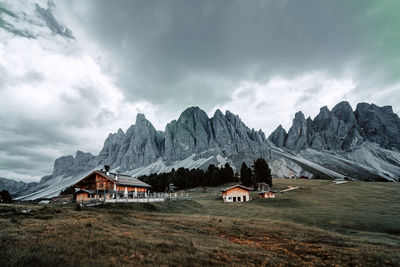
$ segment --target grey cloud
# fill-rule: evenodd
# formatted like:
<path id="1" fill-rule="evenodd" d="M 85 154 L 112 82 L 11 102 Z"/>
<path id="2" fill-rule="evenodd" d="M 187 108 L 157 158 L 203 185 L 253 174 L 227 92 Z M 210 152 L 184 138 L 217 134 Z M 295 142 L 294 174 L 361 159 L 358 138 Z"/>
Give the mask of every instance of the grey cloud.
<path id="1" fill-rule="evenodd" d="M 50 30 L 59 35 L 72 39 L 74 39 L 74 37 L 70 29 L 69 29 L 60 23 L 58 21 L 55 17 L 52 12 L 52 8 L 54 8 L 55 4 L 51 2 L 48 3 L 48 9 L 40 7 L 36 2 L 35 7 L 36 11 L 40 16 L 46 23 Z"/>
<path id="2" fill-rule="evenodd" d="M 159 105 L 184 106 L 199 104 L 207 108 L 218 105 L 230 96 L 232 86 L 243 80 L 267 81 L 275 75 L 290 77 L 314 71 L 326 71 L 331 76 L 340 76 L 352 63 L 361 84 L 368 84 L 370 67 L 374 67 L 376 76 L 372 77 L 377 83 L 392 82 L 384 71 L 389 60 L 396 68 L 391 71 L 397 73 L 400 63 L 388 57 L 383 61 L 376 58 L 384 58 L 384 48 L 394 40 L 396 36 L 384 35 L 372 30 L 378 26 L 386 30 L 396 27 L 381 21 L 384 15 L 391 7 L 372 1 L 173 1 L 98 1 L 90 3 L 88 9 L 82 17 L 78 17 L 87 34 L 91 35 L 109 53 L 109 60 L 114 62 L 117 67 L 116 79 L 130 101 L 145 99 Z M 371 60 L 373 64 L 365 64 Z M 394 52 L 398 48 L 392 47 Z"/>
<path id="3" fill-rule="evenodd" d="M 34 71 L 29 71 L 21 75 L 16 75 L 12 73 L 0 65 L 0 90 L 1 90 L 7 86 L 15 86 L 15 85 L 27 83 L 34 84 L 38 83 L 44 80 L 44 78 L 42 74 L 38 72 Z"/>
<path id="4" fill-rule="evenodd" d="M 70 128 L 58 122 L 43 118 L 43 120 L 30 118 L 19 115 L 10 116 L 0 115 L 0 118 L 3 124 L 0 131 L 0 155 L 1 169 L 8 170 L 12 170 L 17 179 L 19 174 L 34 176 L 41 176 L 52 172 L 54 159 L 60 156 L 60 151 L 70 151 L 81 146 L 81 141 L 79 137 L 73 135 Z M 59 121 L 65 118 L 58 118 Z"/>
<path id="5" fill-rule="evenodd" d="M 95 118 L 96 126 L 99 127 L 102 125 L 109 123 L 111 120 L 115 119 L 115 116 L 113 112 L 106 108 L 102 108 Z"/>

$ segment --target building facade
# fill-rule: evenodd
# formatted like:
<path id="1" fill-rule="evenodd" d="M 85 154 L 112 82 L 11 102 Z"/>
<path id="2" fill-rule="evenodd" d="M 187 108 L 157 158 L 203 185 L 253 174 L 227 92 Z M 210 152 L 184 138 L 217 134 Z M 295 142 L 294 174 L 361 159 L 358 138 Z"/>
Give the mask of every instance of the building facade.
<path id="1" fill-rule="evenodd" d="M 129 199 L 143 197 L 147 197 L 148 190 L 151 186 L 139 180 L 128 175 L 113 173 L 106 171 L 98 170 L 91 173 L 74 185 L 75 190 L 74 199 L 77 202 L 100 201 L 105 201 L 108 199 Z"/>
<path id="2" fill-rule="evenodd" d="M 250 188 L 240 185 L 235 185 L 233 186 L 222 190 L 222 195 L 224 202 L 246 202 L 250 200 Z"/>

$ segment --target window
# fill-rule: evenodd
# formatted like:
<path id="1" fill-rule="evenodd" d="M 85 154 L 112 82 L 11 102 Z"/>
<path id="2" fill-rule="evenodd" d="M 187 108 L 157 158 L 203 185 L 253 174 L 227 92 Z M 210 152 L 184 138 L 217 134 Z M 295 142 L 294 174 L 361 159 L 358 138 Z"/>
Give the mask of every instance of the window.
<path id="1" fill-rule="evenodd" d="M 240 201 L 241 203 L 241 197 L 237 197 L 239 203 Z"/>
<path id="2" fill-rule="evenodd" d="M 100 183 L 99 186 L 101 188 L 103 188 L 103 183 Z"/>

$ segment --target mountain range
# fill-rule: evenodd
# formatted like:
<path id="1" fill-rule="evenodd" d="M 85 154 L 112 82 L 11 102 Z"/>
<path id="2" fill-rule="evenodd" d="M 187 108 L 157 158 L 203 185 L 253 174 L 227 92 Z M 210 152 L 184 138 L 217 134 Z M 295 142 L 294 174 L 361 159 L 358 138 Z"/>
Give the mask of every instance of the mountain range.
<path id="1" fill-rule="evenodd" d="M 75 156 L 63 156 L 55 160 L 53 173 L 42 178 L 38 184 L 26 190 L 19 198 L 25 200 L 54 196 L 58 194 L 61 190 L 83 178 L 86 174 L 107 164 L 115 171 L 127 173 L 135 176 L 169 171 L 173 168 L 206 168 L 211 164 L 221 166 L 227 162 L 238 172 L 243 161 L 251 165 L 254 159 L 262 157 L 268 161 L 274 176 L 279 177 L 303 176 L 310 178 L 330 179 L 347 177 L 366 181 L 398 181 L 400 176 L 400 119 L 390 106 L 379 107 L 373 104 L 359 103 L 354 111 L 348 102 L 340 102 L 331 110 L 324 106 L 314 119 L 306 118 L 302 112 L 296 113 L 291 128 L 287 131 L 280 125 L 267 139 L 263 131 L 256 131 L 247 127 L 238 116 L 228 111 L 224 113 L 218 109 L 210 119 L 206 112 L 197 107 L 188 108 L 179 117 L 166 125 L 165 131 L 157 131 L 142 113 L 137 115 L 135 124 L 129 127 L 125 133 L 121 128 L 115 133 L 110 133 L 98 155 L 77 151 Z"/>
<path id="2" fill-rule="evenodd" d="M 15 197 L 20 195 L 21 194 L 22 194 L 31 188 L 37 185 L 39 183 L 35 182 L 26 183 L 22 181 L 16 181 L 12 179 L 9 179 L 0 177 L 0 191 L 4 189 L 8 191 L 12 197 Z"/>

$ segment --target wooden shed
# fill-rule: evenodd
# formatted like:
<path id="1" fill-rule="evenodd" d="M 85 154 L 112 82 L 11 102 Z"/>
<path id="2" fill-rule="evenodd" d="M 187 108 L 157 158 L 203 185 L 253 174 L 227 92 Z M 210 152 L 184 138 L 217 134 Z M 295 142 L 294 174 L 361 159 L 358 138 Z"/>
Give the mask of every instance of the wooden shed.
<path id="1" fill-rule="evenodd" d="M 250 200 L 250 193 L 251 189 L 242 185 L 238 185 L 238 184 L 222 190 L 222 195 L 224 202 L 246 202 Z"/>

